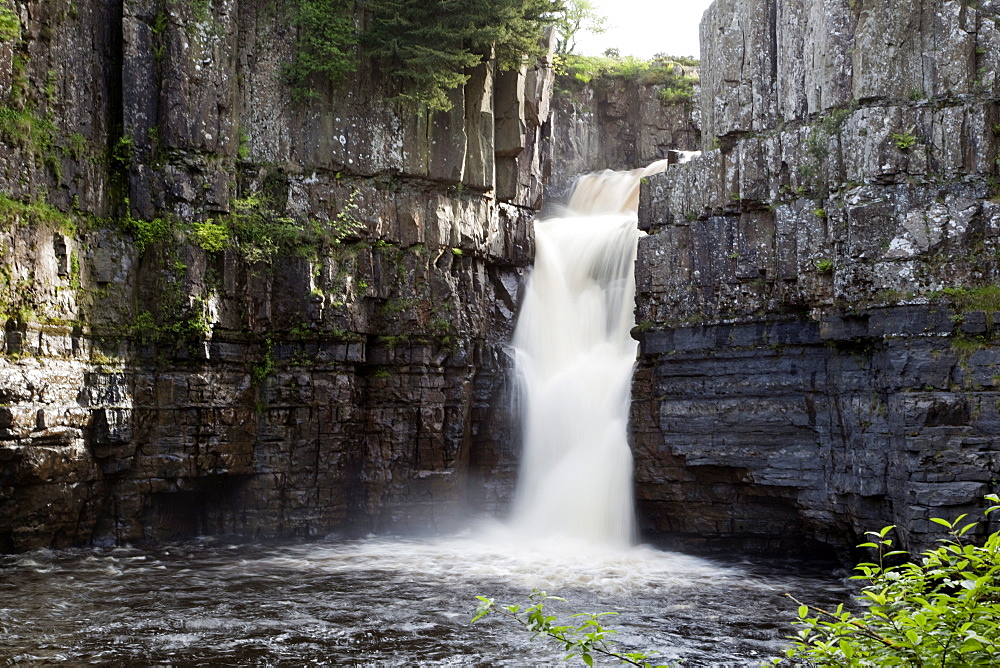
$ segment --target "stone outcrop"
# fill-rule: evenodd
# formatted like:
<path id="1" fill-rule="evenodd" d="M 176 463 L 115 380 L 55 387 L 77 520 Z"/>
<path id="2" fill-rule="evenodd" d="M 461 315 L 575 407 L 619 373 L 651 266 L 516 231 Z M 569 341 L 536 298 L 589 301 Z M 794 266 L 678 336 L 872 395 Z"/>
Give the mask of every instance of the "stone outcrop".
<path id="1" fill-rule="evenodd" d="M 129 541 L 201 533 L 270 537 L 310 536 L 342 531 L 411 530 L 442 526 L 455 512 L 501 505 L 511 482 L 515 439 L 505 399 L 508 362 L 504 348 L 518 303 L 520 276 L 533 254 L 530 225 L 548 166 L 546 133 L 552 72 L 545 64 L 499 75 L 488 64 L 473 70 L 446 113 L 409 113 L 386 101 L 392 87 L 363 69 L 342 89 L 318 86 L 318 99 L 297 103 L 282 78 L 295 39 L 289 18 L 270 2 L 45 1 L 10 2 L 21 21 L 21 39 L 0 45 L 0 205 L 4 355 L 0 361 L 0 550 L 21 550 L 99 540 Z M 212 242 L 224 228 L 237 243 Z"/>
<path id="2" fill-rule="evenodd" d="M 985 494 L 998 491 L 1000 454 L 995 313 L 1000 307 L 1000 212 L 997 159 L 1000 154 L 999 4 L 922 0 L 889 7 L 880 3 L 817 0 L 801 3 L 718 0 L 702 19 L 702 156 L 649 180 L 640 222 L 652 234 L 641 241 L 637 271 L 640 360 L 632 394 L 639 501 L 646 528 L 700 538 L 732 538 L 764 546 L 782 538 L 811 539 L 847 548 L 866 530 L 896 523 L 906 547 L 923 548 L 940 534 L 930 517 L 977 511 Z"/>
<path id="3" fill-rule="evenodd" d="M 700 148 L 700 106 L 693 101 L 676 101 L 665 99 L 662 94 L 667 85 L 654 79 L 609 75 L 598 76 L 585 84 L 578 81 L 571 75 L 563 75 L 556 78 L 557 93 L 554 97 L 551 137 L 553 155 L 551 180 L 547 194 L 553 199 L 566 192 L 579 174 L 608 169 L 615 170 L 633 169 L 667 157 L 670 151 L 693 151 Z M 678 77 L 698 77 L 697 67 L 674 65 Z"/>

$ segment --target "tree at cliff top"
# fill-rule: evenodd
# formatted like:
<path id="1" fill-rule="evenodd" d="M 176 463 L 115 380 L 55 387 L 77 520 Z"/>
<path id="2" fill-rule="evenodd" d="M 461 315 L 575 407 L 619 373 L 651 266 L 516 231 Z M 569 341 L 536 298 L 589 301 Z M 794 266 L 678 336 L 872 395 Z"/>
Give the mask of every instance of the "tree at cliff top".
<path id="1" fill-rule="evenodd" d="M 541 55 L 540 37 L 544 26 L 552 23 L 563 8 L 560 0 L 369 0 L 360 5 L 363 28 L 358 32 L 355 17 L 355 3 L 345 0 L 299 0 L 293 21 L 298 30 L 296 57 L 286 72 L 299 97 L 311 97 L 309 85 L 318 75 L 339 84 L 357 67 L 356 56 L 360 43 L 362 54 L 379 65 L 384 73 L 400 82 L 399 101 L 422 104 L 433 110 L 447 110 L 453 105 L 447 93 L 469 80 L 466 70 L 495 55 L 497 63 L 503 70 L 519 67 L 525 59 Z"/>
<path id="2" fill-rule="evenodd" d="M 468 78 L 465 69 L 480 64 L 493 50 L 500 68 L 511 69 L 520 66 L 524 58 L 540 56 L 539 39 L 543 26 L 552 22 L 560 4 L 553 0 L 440 0 L 436 2 L 424 0 L 377 0 L 370 3 L 371 22 L 362 39 L 367 55 L 384 64 L 388 71 L 404 83 L 399 98 L 404 101 L 425 104 L 432 109 L 449 109 L 448 91 L 464 84 Z"/>
<path id="3" fill-rule="evenodd" d="M 607 23 L 608 17 L 597 14 L 596 7 L 591 0 L 568 0 L 565 10 L 558 14 L 555 23 L 557 34 L 557 39 L 555 51 L 558 56 L 564 57 L 575 52 L 577 36 L 583 32 L 598 34 L 604 33 L 608 27 Z"/>
<path id="4" fill-rule="evenodd" d="M 293 16 L 293 22 L 297 30 L 295 59 L 285 72 L 298 99 L 316 96 L 310 85 L 310 79 L 317 76 L 323 76 L 336 83 L 342 82 L 356 67 L 355 52 L 358 40 L 355 30 L 353 3 L 342 0 L 300 0 Z"/>

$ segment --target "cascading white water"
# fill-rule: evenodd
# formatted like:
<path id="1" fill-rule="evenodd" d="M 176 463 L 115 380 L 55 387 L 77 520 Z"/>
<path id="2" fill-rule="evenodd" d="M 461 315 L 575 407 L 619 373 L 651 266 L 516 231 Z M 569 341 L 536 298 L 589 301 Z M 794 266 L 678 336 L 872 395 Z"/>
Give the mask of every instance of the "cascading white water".
<path id="1" fill-rule="evenodd" d="M 515 364 L 520 383 L 523 430 L 523 451 L 512 521 L 515 528 L 531 536 L 564 536 L 607 545 L 628 546 L 633 536 L 632 459 L 627 437 L 631 376 L 638 346 L 629 333 L 634 324 L 634 267 L 638 242 L 637 213 L 641 177 L 667 169 L 665 159 L 639 170 L 593 174 L 578 179 L 565 216 L 535 222 L 536 260 L 514 334 Z"/>

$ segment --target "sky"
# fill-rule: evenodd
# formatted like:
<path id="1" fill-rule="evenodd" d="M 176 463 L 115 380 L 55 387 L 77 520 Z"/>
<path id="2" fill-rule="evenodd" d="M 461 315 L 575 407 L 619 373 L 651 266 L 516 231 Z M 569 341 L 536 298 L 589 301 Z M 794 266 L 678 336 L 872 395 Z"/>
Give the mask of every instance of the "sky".
<path id="1" fill-rule="evenodd" d="M 576 51 L 583 55 L 601 55 L 607 48 L 618 48 L 622 56 L 631 55 L 648 59 L 658 52 L 676 56 L 699 56 L 698 28 L 703 12 L 711 5 L 711 0 L 592 0 L 598 9 L 598 13 L 607 16 L 612 27 L 605 33 L 598 35 L 585 34 L 578 37 Z"/>

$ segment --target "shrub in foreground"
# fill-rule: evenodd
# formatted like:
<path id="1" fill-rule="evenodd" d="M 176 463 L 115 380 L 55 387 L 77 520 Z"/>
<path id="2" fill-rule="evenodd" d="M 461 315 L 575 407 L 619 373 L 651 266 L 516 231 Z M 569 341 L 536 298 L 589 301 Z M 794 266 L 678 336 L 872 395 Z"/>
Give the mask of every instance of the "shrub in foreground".
<path id="1" fill-rule="evenodd" d="M 908 555 L 906 551 L 893 550 L 892 526 L 868 534 L 872 540 L 859 546 L 876 550 L 877 563 L 861 563 L 852 579 L 866 582 L 859 595 L 864 609 L 859 613 L 847 611 L 842 604 L 832 611 L 805 604 L 788 595 L 799 604 L 799 619 L 791 623 L 799 628 L 783 659 L 774 659 L 774 666 L 902 666 L 914 668 L 952 668 L 978 666 L 1000 666 L 1000 531 L 989 535 L 983 545 L 970 544 L 967 537 L 977 522 L 963 524 L 966 514 L 953 521 L 931 518 L 949 531 L 939 547 L 923 552 L 918 558 L 895 565 L 885 563 Z M 494 613 L 518 623 L 535 638 L 544 637 L 564 645 L 567 660 L 577 657 L 587 665 L 594 666 L 595 657 L 613 660 L 619 663 L 650 668 L 648 652 L 618 652 L 611 636 L 616 632 L 603 626 L 600 618 L 617 613 L 581 613 L 570 616 L 574 622 L 563 623 L 545 611 L 544 604 L 550 600 L 565 600 L 535 589 L 530 597 L 531 605 L 497 605 L 493 599 L 481 597 L 473 622 Z M 998 495 L 990 494 L 985 499 L 1000 505 Z M 986 508 L 985 517 L 999 509 L 997 504 Z"/>
<path id="2" fill-rule="evenodd" d="M 841 605 L 831 612 L 800 603 L 797 636 L 786 653 L 792 663 L 821 666 L 911 666 L 915 667 L 1000 666 L 1000 532 L 991 534 L 981 546 L 970 544 L 966 537 L 977 523 L 962 524 L 967 516 L 963 515 L 951 522 L 937 518 L 931 520 L 948 528 L 949 535 L 939 547 L 924 552 L 916 559 L 892 566 L 886 566 L 885 560 L 908 554 L 893 549 L 892 526 L 868 534 L 872 540 L 859 546 L 877 550 L 878 563 L 861 563 L 853 579 L 867 582 L 861 592 L 861 602 L 868 607 L 860 614 L 845 611 Z M 1000 509 L 1000 505 L 993 505 L 984 512 L 986 516 Z M 988 495 L 989 502 L 1000 503 L 998 495 Z"/>

